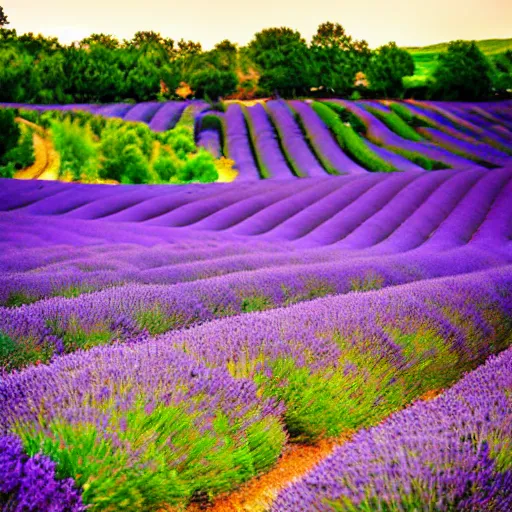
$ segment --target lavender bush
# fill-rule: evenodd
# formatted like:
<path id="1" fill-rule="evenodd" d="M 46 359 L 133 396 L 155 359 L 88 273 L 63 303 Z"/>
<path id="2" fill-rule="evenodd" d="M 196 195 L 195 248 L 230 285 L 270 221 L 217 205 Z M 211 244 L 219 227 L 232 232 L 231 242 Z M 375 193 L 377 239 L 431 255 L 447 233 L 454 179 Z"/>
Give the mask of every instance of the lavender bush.
<path id="1" fill-rule="evenodd" d="M 353 440 L 335 450 L 333 454 L 302 479 L 282 491 L 273 505 L 272 511 L 327 511 L 350 510 L 427 511 L 433 510 L 484 511 L 507 512 L 512 506 L 512 461 L 510 457 L 512 431 L 510 391 L 512 387 L 512 349 L 504 353 L 466 376 L 462 381 L 433 401 L 420 403 L 392 416 L 380 426 L 359 432 Z"/>

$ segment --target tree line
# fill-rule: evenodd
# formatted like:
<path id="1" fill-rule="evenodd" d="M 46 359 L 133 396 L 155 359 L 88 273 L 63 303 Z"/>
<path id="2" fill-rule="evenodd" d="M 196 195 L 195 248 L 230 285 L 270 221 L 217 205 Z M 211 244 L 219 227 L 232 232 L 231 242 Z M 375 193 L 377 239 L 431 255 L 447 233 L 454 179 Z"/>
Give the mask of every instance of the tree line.
<path id="1" fill-rule="evenodd" d="M 8 102 L 49 104 L 164 100 L 195 97 L 214 101 L 221 97 L 248 99 L 256 97 L 279 96 L 286 98 L 306 96 L 365 98 L 375 97 L 462 100 L 486 99 L 512 89 L 512 52 L 508 52 L 491 61 L 480 51 L 474 42 L 455 41 L 450 44 L 447 52 L 440 54 L 437 67 L 432 78 L 426 85 L 406 89 L 403 78 L 414 74 L 414 61 L 410 54 L 392 42 L 372 51 L 365 40 L 354 40 L 339 23 L 322 23 L 308 45 L 299 32 L 285 27 L 265 29 L 257 33 L 247 46 L 240 47 L 227 40 L 218 43 L 212 50 L 204 51 L 199 43 L 184 40 L 176 41 L 151 31 L 137 32 L 131 40 L 121 41 L 109 34 L 95 34 L 69 45 L 63 45 L 55 38 L 30 33 L 18 35 L 15 29 L 4 28 L 8 21 L 0 6 L 0 101 Z"/>

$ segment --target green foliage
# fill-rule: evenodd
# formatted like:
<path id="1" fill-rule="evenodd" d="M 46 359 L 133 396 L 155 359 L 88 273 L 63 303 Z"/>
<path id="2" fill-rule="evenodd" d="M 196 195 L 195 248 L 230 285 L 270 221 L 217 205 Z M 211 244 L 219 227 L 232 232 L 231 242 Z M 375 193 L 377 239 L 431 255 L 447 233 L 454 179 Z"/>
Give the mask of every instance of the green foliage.
<path id="1" fill-rule="evenodd" d="M 367 74 L 370 83 L 370 87 L 376 94 L 388 97 L 402 97 L 404 90 L 403 81 L 403 77 L 414 75 L 414 62 L 412 56 L 406 51 L 399 48 L 392 42 L 377 49 L 370 61 Z"/>
<path id="2" fill-rule="evenodd" d="M 338 95 L 347 96 L 353 92 L 356 73 L 366 70 L 371 56 L 371 52 L 366 41 L 357 41 L 347 34 L 341 24 L 328 22 L 320 25 L 312 40 L 310 50 L 312 61 L 312 84 L 317 87 L 323 86 L 324 90 Z"/>
<path id="3" fill-rule="evenodd" d="M 435 82 L 431 89 L 434 97 L 441 99 L 453 101 L 468 101 L 485 99 L 490 96 L 492 85 L 492 69 L 490 63 L 474 41 L 470 42 L 458 40 L 450 43 L 446 52 L 439 55 L 438 63 L 433 75 Z"/>
<path id="4" fill-rule="evenodd" d="M 161 334 L 174 328 L 179 325 L 183 325 L 183 320 L 179 318 L 168 315 L 163 309 L 161 305 L 157 304 L 150 309 L 141 311 L 136 314 L 136 320 L 138 325 L 141 329 L 145 329 L 152 335 Z"/>
<path id="5" fill-rule="evenodd" d="M 274 464 L 281 453 L 285 440 L 283 429 L 275 417 L 267 416 L 244 428 L 244 421 L 233 423 L 220 411 L 214 411 L 207 429 L 200 427 L 205 422 L 204 413 L 194 412 L 194 404 L 205 398 L 200 394 L 191 400 L 169 405 L 159 403 L 151 406 L 153 397 L 137 396 L 124 410 L 111 399 L 85 398 L 91 402 L 91 406 L 103 410 L 109 419 L 104 431 L 100 433 L 95 424 L 83 420 L 72 424 L 58 417 L 49 422 L 44 430 L 21 424 L 17 429 L 29 456 L 41 451 L 56 462 L 59 478 L 72 477 L 83 490 L 82 500 L 96 510 L 156 510 L 163 507 L 185 505 L 192 499 L 200 496 L 206 499 L 230 490 Z"/>
<path id="6" fill-rule="evenodd" d="M 366 133 L 366 127 L 359 117 L 353 113 L 349 110 L 338 103 L 333 102 L 329 101 L 324 101 L 325 104 L 335 111 L 344 123 L 348 123 L 357 133 L 364 134 Z"/>
<path id="7" fill-rule="evenodd" d="M 92 181 L 97 178 L 99 160 L 98 145 L 95 141 L 92 131 L 88 125 L 84 127 L 76 120 L 65 119 L 64 121 L 51 121 L 51 133 L 54 146 L 60 156 L 60 168 L 59 172 L 62 177 L 70 173 L 74 180 Z"/>
<path id="8" fill-rule="evenodd" d="M 387 149 L 406 158 L 424 169 L 429 170 L 435 170 L 448 169 L 452 167 L 448 164 L 437 160 L 433 160 L 418 152 L 394 146 L 386 146 L 386 150 Z"/>
<path id="9" fill-rule="evenodd" d="M 328 105 L 318 102 L 313 102 L 312 107 L 331 130 L 341 147 L 356 161 L 369 170 L 380 172 L 393 172 L 397 170 L 390 164 L 378 156 L 366 146 L 360 137 L 351 126 L 346 126 L 339 117 Z"/>
<path id="10" fill-rule="evenodd" d="M 394 112 L 384 112 L 376 108 L 372 108 L 371 106 L 365 106 L 368 110 L 390 128 L 393 132 L 406 139 L 414 141 L 420 141 L 424 139 L 398 115 Z"/>
<path id="11" fill-rule="evenodd" d="M 197 97 L 206 98 L 206 97 L 214 99 L 232 94 L 237 88 L 238 84 L 238 79 L 235 73 L 230 70 L 220 70 L 212 68 L 197 71 L 190 76 L 188 82 Z"/>
<path id="12" fill-rule="evenodd" d="M 29 304 L 36 302 L 37 298 L 34 297 L 27 293 L 23 291 L 14 291 L 9 293 L 9 295 L 3 305 L 6 307 L 18 307 L 22 305 Z"/>
<path id="13" fill-rule="evenodd" d="M 286 27 L 264 29 L 256 34 L 248 46 L 248 54 L 261 72 L 259 86 L 263 91 L 271 93 L 278 91 L 282 96 L 293 97 L 298 93 L 304 92 L 309 89 L 311 80 L 311 56 L 305 41 L 298 32 Z"/>
<path id="14" fill-rule="evenodd" d="M 384 279 L 377 274 L 373 272 L 369 272 L 363 277 L 356 277 L 351 280 L 351 291 L 355 291 L 362 292 L 381 289 L 384 283 Z"/>
<path id="15" fill-rule="evenodd" d="M 0 163 L 5 163 L 4 158 L 7 153 L 17 145 L 21 135 L 21 131 L 16 121 L 15 122 L 16 113 L 14 109 L 6 108 L 0 108 Z"/>
<path id="16" fill-rule="evenodd" d="M 119 334 L 111 331 L 106 325 L 98 324 L 88 330 L 84 329 L 79 320 L 73 317 L 62 323 L 58 318 L 48 319 L 46 322 L 47 327 L 51 330 L 52 334 L 62 340 L 64 353 L 70 353 L 79 350 L 85 350 L 97 346 L 106 345 L 112 342 L 116 337 Z"/>
<path id="17" fill-rule="evenodd" d="M 390 109 L 400 117 L 407 123 L 411 126 L 414 118 L 413 114 L 404 104 L 396 102 L 392 102 L 390 105 Z"/>
<path id="18" fill-rule="evenodd" d="M 16 170 L 18 170 L 26 168 L 33 164 L 35 160 L 35 156 L 33 138 L 33 129 L 24 124 L 20 124 L 21 135 L 17 145 L 9 150 L 4 156 L 4 161 L 5 161 L 13 165 Z"/>
<path id="19" fill-rule="evenodd" d="M 309 129 L 309 126 L 304 123 L 300 115 L 292 108 L 293 113 L 296 120 L 306 140 L 312 151 L 321 163 L 325 170 L 330 174 L 335 175 L 339 174 L 337 170 L 332 165 L 330 161 L 326 157 L 324 153 L 319 148 L 317 144 L 317 134 L 313 131 Z"/>
<path id="20" fill-rule="evenodd" d="M 16 170 L 14 164 L 10 162 L 5 165 L 0 165 L 0 178 L 12 178 L 14 175 Z"/>
<path id="21" fill-rule="evenodd" d="M 0 5 L 0 27 L 2 27 L 9 24 L 9 22 L 7 16 L 4 12 L 2 7 Z"/>
<path id="22" fill-rule="evenodd" d="M 266 296 L 260 295 L 252 295 L 254 296 L 243 297 L 241 305 L 241 312 L 249 312 L 262 311 L 274 307 L 272 299 Z"/>
<path id="23" fill-rule="evenodd" d="M 218 174 L 213 156 L 207 151 L 201 148 L 196 154 L 186 160 L 185 164 L 183 166 L 178 172 L 177 176 L 180 182 L 197 182 L 206 183 L 216 181 L 218 178 Z"/>

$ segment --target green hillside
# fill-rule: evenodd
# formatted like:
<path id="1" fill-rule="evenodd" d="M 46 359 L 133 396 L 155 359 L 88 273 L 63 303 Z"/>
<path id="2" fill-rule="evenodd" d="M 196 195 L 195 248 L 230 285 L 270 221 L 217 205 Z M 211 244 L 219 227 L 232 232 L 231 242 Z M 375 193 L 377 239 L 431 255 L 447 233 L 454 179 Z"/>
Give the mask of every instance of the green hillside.
<path id="1" fill-rule="evenodd" d="M 409 86 L 415 85 L 419 85 L 424 82 L 432 74 L 436 64 L 438 54 L 446 51 L 449 43 L 445 42 L 423 47 L 406 47 L 404 48 L 412 54 L 415 64 L 415 76 L 406 79 Z M 477 44 L 483 53 L 490 57 L 498 55 L 512 49 L 512 38 L 507 39 L 493 39 L 477 41 Z"/>

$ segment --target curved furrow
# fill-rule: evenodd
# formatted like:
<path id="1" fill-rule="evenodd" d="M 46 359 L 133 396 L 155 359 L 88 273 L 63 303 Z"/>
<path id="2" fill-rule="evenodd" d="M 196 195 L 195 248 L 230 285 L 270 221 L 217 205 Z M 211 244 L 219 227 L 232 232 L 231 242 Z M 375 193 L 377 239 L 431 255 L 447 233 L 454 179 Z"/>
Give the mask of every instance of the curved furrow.
<path id="1" fill-rule="evenodd" d="M 433 144 L 424 142 L 416 142 L 404 139 L 392 131 L 382 122 L 369 112 L 350 101 L 340 100 L 333 100 L 337 103 L 345 107 L 359 118 L 365 125 L 367 130 L 366 135 L 372 141 L 390 148 L 395 147 L 419 153 L 431 159 L 440 161 L 455 168 L 474 166 L 474 162 L 468 159 L 455 155 L 448 151 L 438 147 Z"/>
<path id="2" fill-rule="evenodd" d="M 431 197 L 433 193 L 451 177 L 451 172 L 439 172 L 430 176 L 424 175 L 403 187 L 396 196 L 392 199 L 379 211 L 365 221 L 351 233 L 342 240 L 335 244 L 337 248 L 350 249 L 361 249 L 375 245 L 388 237 Z"/>
<path id="3" fill-rule="evenodd" d="M 292 112 L 284 100 L 271 100 L 266 103 L 265 107 L 273 121 L 278 132 L 281 143 L 289 161 L 291 162 L 298 175 L 309 177 L 325 177 L 327 171 L 322 166 L 308 145 L 298 124 Z"/>
<path id="4" fill-rule="evenodd" d="M 454 123 L 470 130 L 474 133 L 477 140 L 481 140 L 487 136 L 496 136 L 488 129 L 491 127 L 498 121 L 496 120 L 492 121 L 487 117 L 476 114 L 472 109 L 457 103 L 451 103 L 443 104 L 442 107 L 432 102 L 426 102 L 426 109 L 434 109 L 439 112 Z M 496 139 L 499 143 L 499 138 Z"/>
<path id="5" fill-rule="evenodd" d="M 185 193 L 180 193 L 180 191 L 172 191 L 172 193 L 156 195 L 152 197 L 145 199 L 134 205 L 125 209 L 109 215 L 105 218 L 113 222 L 142 222 L 149 221 L 170 213 L 181 207 L 196 201 L 201 201 L 206 197 L 215 196 L 216 189 L 212 189 L 210 193 L 203 194 L 201 189 L 192 188 Z"/>
<path id="6" fill-rule="evenodd" d="M 448 134 L 459 139 L 471 142 L 477 142 L 483 135 L 483 129 L 479 126 L 473 124 L 450 112 L 447 105 L 439 106 L 434 102 L 421 102 L 414 100 L 406 100 L 406 104 L 408 109 L 415 114 L 426 119 L 430 123 L 434 124 L 438 128 Z"/>
<path id="7" fill-rule="evenodd" d="M 235 103 L 228 106 L 224 115 L 225 137 L 226 139 L 225 144 L 228 158 L 235 160 L 235 168 L 239 171 L 235 182 L 259 180 L 260 174 L 251 145 L 250 139 L 244 115 L 241 106 Z"/>
<path id="8" fill-rule="evenodd" d="M 180 227 L 197 222 L 205 218 L 219 210 L 236 203 L 248 197 L 254 197 L 255 194 L 264 194 L 273 190 L 272 182 L 266 181 L 257 184 L 256 190 L 251 187 L 233 187 L 229 185 L 225 186 L 224 191 L 196 202 L 188 203 L 169 213 L 151 219 L 145 223 L 148 224 L 162 226 L 173 226 Z"/>
<path id="9" fill-rule="evenodd" d="M 69 214 L 73 211 L 86 206 L 97 201 L 104 199 L 109 200 L 115 193 L 110 185 L 97 189 L 78 184 L 72 188 L 68 187 L 64 189 L 57 194 L 44 198 L 37 202 L 17 210 L 21 213 L 39 215 L 58 215 Z M 123 196 L 129 191 L 121 190 L 118 195 Z"/>
<path id="10" fill-rule="evenodd" d="M 457 154 L 461 155 L 477 162 L 483 162 L 497 166 L 504 166 L 510 160 L 510 156 L 503 152 L 489 145 L 482 143 L 463 141 L 439 130 L 432 128 L 423 127 L 418 129 L 419 132 L 434 143 Z"/>
<path id="11" fill-rule="evenodd" d="M 501 169 L 485 175 L 479 182 L 477 187 L 473 187 L 463 200 L 456 206 L 433 234 L 423 245 L 424 249 L 430 251 L 439 251 L 468 243 L 475 232 L 480 227 L 501 191 L 512 178 L 512 169 Z"/>
<path id="12" fill-rule="evenodd" d="M 336 179 L 339 185 L 321 200 L 303 209 L 293 208 L 297 212 L 290 216 L 286 213 L 285 218 L 273 228 L 261 236 L 262 239 L 271 241 L 288 240 L 292 241 L 300 238 L 306 235 L 312 231 L 348 205 L 354 202 L 363 194 L 376 185 L 384 180 L 384 175 L 373 174 L 355 179 L 351 176 Z"/>
<path id="13" fill-rule="evenodd" d="M 357 198 L 357 200 L 341 209 L 327 220 L 318 225 L 304 236 L 294 242 L 305 247 L 334 244 L 342 239 L 352 232 L 358 225 L 381 209 L 384 205 L 398 194 L 402 188 L 422 175 L 410 172 L 391 176 Z"/>
<path id="14" fill-rule="evenodd" d="M 162 108 L 164 104 L 159 102 L 146 102 L 137 104 L 131 109 L 126 113 L 123 119 L 125 121 L 129 121 L 149 123 L 155 114 Z"/>
<path id="15" fill-rule="evenodd" d="M 304 210 L 320 202 L 324 202 L 328 196 L 351 181 L 353 181 L 348 177 L 341 179 L 332 179 L 310 182 L 311 186 L 305 190 L 301 191 L 286 199 L 279 201 L 232 227 L 229 231 L 241 235 L 262 235 L 269 232 L 290 219 Z"/>
<path id="16" fill-rule="evenodd" d="M 436 230 L 443 221 L 472 188 L 476 188 L 479 181 L 486 174 L 478 169 L 462 172 L 457 172 L 431 194 L 431 196 L 394 231 L 385 239 L 367 250 L 367 254 L 394 253 L 409 251 L 418 247 Z"/>
<path id="17" fill-rule="evenodd" d="M 134 107 L 133 104 L 113 104 L 109 105 L 98 106 L 100 107 L 93 111 L 95 114 L 100 115 L 104 117 L 117 117 L 122 118 Z"/>
<path id="18" fill-rule="evenodd" d="M 257 104 L 251 107 L 243 107 L 242 109 L 247 120 L 249 132 L 256 155 L 261 175 L 265 178 L 285 179 L 295 175 L 289 166 L 279 144 L 277 134 L 265 109 L 261 104 Z"/>
<path id="19" fill-rule="evenodd" d="M 68 218 L 90 220 L 101 219 L 115 213 L 137 205 L 141 201 L 157 195 L 159 193 L 157 189 L 134 188 L 130 188 L 120 191 L 118 186 L 114 189 L 109 186 L 106 197 L 94 198 L 84 205 L 68 211 L 65 215 Z M 80 198 L 76 197 L 77 202 Z"/>
<path id="20" fill-rule="evenodd" d="M 366 139 L 362 138 L 362 142 L 372 151 L 378 156 L 384 160 L 392 164 L 397 170 L 402 171 L 416 171 L 420 172 L 425 170 L 423 168 L 404 157 L 389 150 L 372 143 Z"/>
<path id="21" fill-rule="evenodd" d="M 28 185 L 27 190 L 20 187 L 15 187 L 0 196 L 0 211 L 14 211 L 22 209 L 38 203 L 40 201 L 60 193 L 67 188 L 65 183 L 57 181 L 46 181 L 28 180 L 30 181 L 22 181 Z M 0 185 L 2 189 L 7 180 L 0 180 Z M 18 185 L 23 182 L 18 180 L 10 180 Z"/>
<path id="22" fill-rule="evenodd" d="M 329 129 L 310 105 L 302 101 L 296 100 L 288 102 L 297 115 L 301 122 L 307 137 L 318 158 L 327 170 L 333 174 L 367 174 L 367 170 L 355 162 L 340 148 Z"/>
<path id="23" fill-rule="evenodd" d="M 475 243 L 481 244 L 486 248 L 491 245 L 495 248 L 502 246 L 508 247 L 510 251 L 512 247 L 512 209 L 510 203 L 512 195 L 512 179 L 503 187 L 495 201 L 493 206 L 480 226 L 473 235 L 470 241 L 471 244 Z"/>
<path id="24" fill-rule="evenodd" d="M 149 124 L 149 128 L 154 131 L 160 132 L 172 129 L 176 125 L 187 105 L 187 103 L 173 102 L 168 102 L 163 105 L 153 116 Z"/>
<path id="25" fill-rule="evenodd" d="M 241 223 L 250 223 L 252 218 L 268 208 L 271 208 L 275 203 L 283 201 L 288 202 L 290 198 L 294 197 L 303 191 L 315 186 L 315 182 L 308 180 L 301 180 L 297 185 L 292 181 L 285 182 L 267 193 L 249 197 L 234 204 L 218 210 L 207 217 L 191 225 L 194 229 L 223 230 L 233 227 L 237 227 Z"/>

